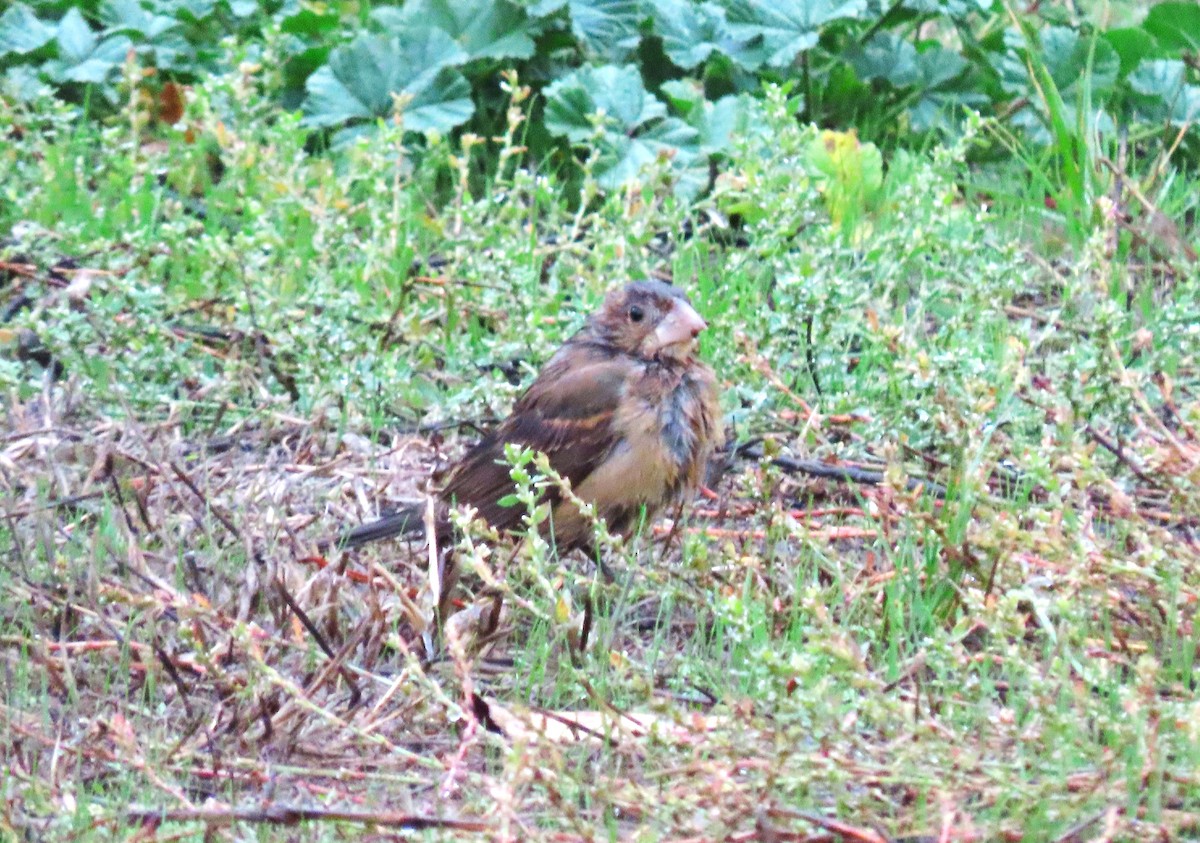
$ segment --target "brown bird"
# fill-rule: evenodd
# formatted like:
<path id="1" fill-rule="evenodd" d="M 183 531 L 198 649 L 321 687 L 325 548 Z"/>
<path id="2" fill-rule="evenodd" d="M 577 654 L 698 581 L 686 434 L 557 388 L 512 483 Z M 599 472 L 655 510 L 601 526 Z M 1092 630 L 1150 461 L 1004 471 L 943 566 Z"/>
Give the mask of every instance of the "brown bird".
<path id="1" fill-rule="evenodd" d="M 696 358 L 696 339 L 707 326 L 680 289 L 659 281 L 638 281 L 610 293 L 597 313 L 559 349 L 516 403 L 509 417 L 455 465 L 439 497 L 447 504 L 470 505 L 492 526 L 503 531 L 519 528 L 525 508 L 502 503 L 515 489 L 503 452 L 511 443 L 546 453 L 551 467 L 568 480 L 577 497 L 592 504 L 614 534 L 628 535 L 638 526 L 644 509 L 647 520 L 666 505 L 689 497 L 702 482 L 709 458 L 723 441 L 715 377 L 711 368 Z M 560 551 L 591 548 L 591 524 L 553 489 L 544 493 L 552 512 L 544 531 Z M 421 508 L 414 507 L 347 532 L 339 543 L 344 547 L 415 531 L 421 527 Z M 438 518 L 439 542 L 450 535 L 448 519 Z"/>

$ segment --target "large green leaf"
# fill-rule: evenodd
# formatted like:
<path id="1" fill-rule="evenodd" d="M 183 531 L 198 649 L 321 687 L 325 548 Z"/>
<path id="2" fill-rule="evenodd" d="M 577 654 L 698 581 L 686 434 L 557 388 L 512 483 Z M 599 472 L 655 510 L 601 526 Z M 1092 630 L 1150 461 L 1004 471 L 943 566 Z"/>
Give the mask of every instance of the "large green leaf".
<path id="1" fill-rule="evenodd" d="M 703 156 L 731 152 L 734 138 L 746 139 L 761 133 L 766 122 L 760 102 L 747 94 L 729 95 L 712 102 L 707 99 L 700 84 L 690 80 L 674 80 L 663 84 L 662 91 L 672 107 L 690 127 L 696 130 L 698 150 Z"/>
<path id="2" fill-rule="evenodd" d="M 881 80 L 897 88 L 911 88 L 917 92 L 915 100 L 908 99 L 906 108 L 911 128 L 922 133 L 941 125 L 949 125 L 948 116 L 960 111 L 963 106 L 984 107 L 988 101 L 986 96 L 966 85 L 961 78 L 969 65 L 958 53 L 936 45 L 927 45 L 920 51 L 906 40 L 887 32 L 879 32 L 860 48 L 848 50 L 846 56 L 859 79 L 865 82 Z"/>
<path id="3" fill-rule="evenodd" d="M 664 51 L 671 61 L 682 68 L 691 69 L 705 62 L 713 52 L 719 52 L 737 61 L 744 59 L 745 40 L 735 38 L 727 22 L 725 9 L 713 2 L 696 3 L 691 0 L 656 0 L 653 10 L 654 30 L 662 38 Z"/>
<path id="4" fill-rule="evenodd" d="M 278 18 L 282 31 L 289 34 L 314 38 L 322 38 L 339 27 L 341 22 L 337 13 L 331 10 L 319 11 L 308 8 L 304 8 L 289 16 Z"/>
<path id="5" fill-rule="evenodd" d="M 920 132 L 951 125 L 950 117 L 960 113 L 964 107 L 979 109 L 985 108 L 989 101 L 988 97 L 973 84 L 966 73 L 971 65 L 958 53 L 936 45 L 917 54 L 916 63 L 919 80 L 915 86 L 922 91 L 919 98 L 907 108 L 911 128 Z"/>
<path id="6" fill-rule="evenodd" d="M 971 66 L 961 55 L 943 47 L 936 47 L 917 54 L 917 71 L 920 77 L 918 88 L 923 90 L 917 100 L 908 106 L 908 123 L 913 131 L 926 132 L 939 127 L 946 128 L 955 125 L 964 108 L 980 110 L 988 107 L 989 97 L 973 83 L 967 70 Z"/>
<path id="7" fill-rule="evenodd" d="M 139 36 L 147 40 L 152 40 L 167 32 L 180 26 L 180 22 L 172 17 L 150 12 L 137 0 L 103 0 L 98 9 L 99 18 L 106 26 L 109 32 L 120 31 Z"/>
<path id="8" fill-rule="evenodd" d="M 576 143 L 588 140 L 596 131 L 594 118 L 598 117 L 604 129 L 622 133 L 635 129 L 653 119 L 665 116 L 666 106 L 646 91 L 636 66 L 586 66 L 558 80 L 546 89 L 545 119 L 547 128 L 552 134 L 563 136 Z"/>
<path id="9" fill-rule="evenodd" d="M 1120 64 L 1119 72 L 1120 76 L 1127 76 L 1143 59 L 1155 57 L 1159 50 L 1156 40 L 1141 28 L 1122 28 L 1105 31 L 1101 37 L 1112 46 L 1118 56 Z"/>
<path id="10" fill-rule="evenodd" d="M 305 125 L 315 127 L 337 126 L 351 121 L 384 117 L 393 111 L 393 94 L 408 94 L 411 98 L 404 110 L 405 128 L 419 132 L 446 132 L 466 122 L 475 113 L 470 88 L 464 77 L 451 66 L 463 60 L 463 51 L 445 32 L 431 30 L 414 39 L 379 36 L 361 36 L 351 43 L 332 51 L 327 64 L 316 71 L 306 82 L 307 96 L 303 104 Z"/>
<path id="11" fill-rule="evenodd" d="M 636 66 L 607 66 L 585 67 L 558 80 L 546 89 L 545 124 L 552 134 L 565 137 L 576 145 L 594 145 L 600 156 L 594 171 L 601 186 L 612 189 L 636 179 L 646 165 L 661 157 L 669 159 L 677 170 L 694 160 L 697 150 L 698 131 L 678 119 L 666 117 L 666 106 L 645 90 Z"/>
<path id="12" fill-rule="evenodd" d="M 633 136 L 615 134 L 606 136 L 599 146 L 600 155 L 596 171 L 598 184 L 607 189 L 614 189 L 636 180 L 645 167 L 661 157 L 670 160 L 676 168 L 681 168 L 694 158 L 696 134 L 694 129 L 672 117 L 657 122 Z"/>
<path id="13" fill-rule="evenodd" d="M 102 39 L 93 32 L 77 8 L 71 8 L 60 21 L 56 40 L 59 58 L 46 64 L 43 69 L 53 81 L 97 84 L 107 81 L 123 63 L 133 42 L 123 35 L 113 35 Z"/>
<path id="14" fill-rule="evenodd" d="M 42 79 L 40 75 L 34 67 L 27 65 L 19 65 L 9 68 L 0 78 L 0 94 L 22 102 L 32 102 L 44 96 L 49 96 L 54 93 L 54 89 Z"/>
<path id="15" fill-rule="evenodd" d="M 906 40 L 888 32 L 876 33 L 866 44 L 847 51 L 846 57 L 860 80 L 867 82 L 882 80 L 895 87 L 905 87 L 918 81 L 917 49 Z"/>
<path id="16" fill-rule="evenodd" d="M 1086 81 L 1089 86 L 1093 100 L 1103 99 L 1113 90 L 1119 72 L 1120 62 L 1114 49 L 1106 41 L 1087 38 L 1070 29 L 1062 27 L 1050 27 L 1040 35 L 1047 67 L 1061 92 L 1076 89 Z M 1091 65 L 1089 69 L 1089 51 L 1091 51 Z"/>
<path id="17" fill-rule="evenodd" d="M 730 31 L 735 38 L 744 39 L 750 46 L 741 59 L 747 69 L 756 69 L 761 66 L 782 67 L 790 65 L 798 55 L 816 45 L 821 27 L 836 20 L 853 19 L 862 16 L 866 10 L 866 0 L 727 0 L 723 0 Z"/>
<path id="18" fill-rule="evenodd" d="M 927 88 L 936 88 L 960 77 L 970 64 L 958 52 L 935 46 L 918 52 L 916 63 L 920 84 Z"/>
<path id="19" fill-rule="evenodd" d="M 1200 120 L 1200 86 L 1187 84 L 1186 69 L 1183 62 L 1175 60 L 1144 60 L 1129 77 L 1130 87 L 1142 97 L 1142 109 L 1148 118 L 1155 120 L 1165 120 L 1177 126 L 1193 124 Z"/>
<path id="20" fill-rule="evenodd" d="M 10 54 L 21 54 L 33 52 L 47 45 L 55 38 L 56 31 L 55 27 L 42 22 L 29 7 L 22 3 L 17 3 L 6 10 L 0 17 L 0 58 Z"/>
<path id="21" fill-rule="evenodd" d="M 1142 25 L 1147 32 L 1156 38 L 1159 45 L 1167 49 L 1182 52 L 1200 52 L 1200 5 L 1195 2 L 1162 2 L 1151 7 Z"/>
<path id="22" fill-rule="evenodd" d="M 983 13 L 991 10 L 994 4 L 992 0 L 906 0 L 903 4 L 905 10 L 921 14 L 936 15 L 944 15 L 956 20 L 962 20 L 975 13 Z M 893 4 L 888 3 L 884 11 Z"/>
<path id="23" fill-rule="evenodd" d="M 1075 101 L 1085 83 L 1089 85 L 1092 101 L 1101 102 L 1113 91 L 1120 69 L 1120 59 L 1113 47 L 1105 40 L 1098 38 L 1094 40 L 1066 27 L 1048 27 L 1039 34 L 1040 50 L 1034 60 L 1043 62 L 1054 83 L 1065 101 Z M 1001 83 L 1012 94 L 1031 95 L 1035 90 L 1029 78 L 1023 38 L 1017 32 L 1008 32 L 1006 36 L 1011 49 L 999 63 Z M 1089 73 L 1089 53 L 1092 61 Z"/>
<path id="24" fill-rule="evenodd" d="M 532 38 L 535 28 L 522 9 L 506 0 L 486 0 L 482 3 L 471 0 L 415 0 L 400 7 L 386 6 L 375 9 L 370 16 L 388 32 L 403 36 L 438 28 L 449 35 L 462 47 L 466 60 L 489 58 L 493 59 L 528 58 L 533 55 L 535 46 Z"/>
<path id="25" fill-rule="evenodd" d="M 179 13 L 190 18 L 196 13 L 205 11 L 203 6 L 197 5 L 202 0 L 156 0 L 152 4 L 142 0 L 103 0 L 98 9 L 100 20 L 107 25 L 106 34 L 121 33 L 128 34 L 136 42 L 139 55 L 145 62 L 161 69 L 195 73 L 197 60 L 196 50 L 184 35 L 182 21 L 161 12 Z"/>
<path id="26" fill-rule="evenodd" d="M 526 7 L 526 11 L 531 17 L 538 18 L 547 17 L 554 14 L 567 5 L 567 0 L 536 0 L 536 2 L 529 3 Z"/>
<path id="27" fill-rule="evenodd" d="M 154 5 L 159 12 L 169 12 L 171 16 L 184 20 L 199 22 L 208 18 L 217 12 L 223 0 L 154 0 Z M 233 4 L 229 4 L 235 15 L 246 16 L 233 9 Z"/>
<path id="28" fill-rule="evenodd" d="M 641 38 L 640 24 L 647 18 L 648 11 L 642 0 L 568 0 L 567 5 L 569 10 L 572 32 L 588 52 L 610 61 L 622 61 L 630 57 L 637 48 Z"/>

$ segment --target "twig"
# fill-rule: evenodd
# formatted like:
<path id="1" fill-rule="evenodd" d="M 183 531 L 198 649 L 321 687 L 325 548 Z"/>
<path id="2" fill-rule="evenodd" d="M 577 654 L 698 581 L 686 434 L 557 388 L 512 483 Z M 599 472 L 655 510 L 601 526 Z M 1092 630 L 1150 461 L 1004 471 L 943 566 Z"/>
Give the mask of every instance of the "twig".
<path id="1" fill-rule="evenodd" d="M 49 510 L 70 507 L 82 502 L 103 497 L 105 493 L 101 490 L 87 493 L 72 495 L 20 510 L 6 511 L 5 515 L 10 518 L 22 518 Z"/>
<path id="2" fill-rule="evenodd" d="M 1099 444 L 1115 456 L 1140 479 L 1147 484 L 1161 488 L 1164 484 L 1159 480 L 1147 474 L 1143 468 L 1119 445 L 1088 423 L 1085 427 L 1085 432 Z"/>
<path id="3" fill-rule="evenodd" d="M 857 843 L 889 843 L 889 838 L 872 829 L 853 826 L 836 819 L 822 816 L 808 811 L 797 811 L 772 808 L 766 812 L 773 819 L 780 819 L 799 820 L 840 835 L 843 839 Z"/>
<path id="4" fill-rule="evenodd" d="M 230 518 L 209 502 L 206 496 L 197 486 L 188 474 L 174 461 L 170 461 L 169 465 L 175 474 L 206 506 L 213 515 L 234 538 L 240 534 Z"/>
<path id="5" fill-rule="evenodd" d="M 345 646 L 341 654 L 335 653 L 312 621 L 294 599 L 281 580 L 276 580 L 276 589 L 286 604 L 296 616 L 339 672 L 350 688 L 351 692 L 350 709 L 356 708 L 361 700 L 361 691 L 350 673 L 341 662 L 348 650 Z M 352 646 L 357 644 L 352 635 L 348 644 Z"/>
<path id="6" fill-rule="evenodd" d="M 1071 843 L 1082 839 L 1083 832 L 1103 818 L 1112 810 L 1111 806 L 1105 808 L 1082 820 L 1066 830 L 1062 834 L 1055 838 L 1054 843 Z"/>
<path id="7" fill-rule="evenodd" d="M 319 808 L 284 805 L 272 805 L 259 808 L 218 808 L 159 809 L 138 807 L 131 808 L 125 815 L 129 821 L 156 825 L 165 822 L 202 822 L 213 827 L 226 827 L 241 822 L 275 825 L 295 825 L 305 821 L 337 821 L 411 830 L 443 829 L 484 834 L 492 829 L 486 822 L 446 819 L 394 812 L 377 812 Z"/>
<path id="8" fill-rule="evenodd" d="M 772 459 L 771 464 L 791 473 L 800 473 L 812 476 L 870 485 L 883 485 L 886 476 L 881 472 L 850 466 L 837 466 L 817 460 L 804 460 L 781 456 Z M 910 491 L 923 490 L 939 498 L 944 498 L 946 494 L 945 487 L 935 482 L 921 478 L 908 477 L 905 487 Z M 760 458 L 762 454 L 761 448 L 756 447 L 743 450 L 742 455 L 751 458 Z"/>
<path id="9" fill-rule="evenodd" d="M 37 266 L 31 263 L 0 261 L 0 271 L 5 271 L 14 274 L 32 278 L 37 276 Z"/>
<path id="10" fill-rule="evenodd" d="M 879 532 L 875 529 L 844 526 L 836 526 L 807 532 L 802 535 L 807 539 L 834 541 L 838 540 L 876 538 Z M 701 535 L 710 539 L 749 539 L 760 541 L 767 539 L 767 531 L 760 529 L 735 529 L 712 527 L 690 527 L 685 530 L 689 535 Z M 669 531 L 670 527 L 660 526 L 655 528 L 655 534 L 664 534 Z"/>

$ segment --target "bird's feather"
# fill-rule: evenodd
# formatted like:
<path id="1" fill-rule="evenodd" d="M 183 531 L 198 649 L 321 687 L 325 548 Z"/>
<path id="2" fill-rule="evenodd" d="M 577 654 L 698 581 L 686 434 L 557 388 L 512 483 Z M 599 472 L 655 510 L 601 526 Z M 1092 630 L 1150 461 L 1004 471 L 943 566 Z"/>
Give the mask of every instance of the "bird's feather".
<path id="1" fill-rule="evenodd" d="M 568 344 L 547 366 L 542 375 L 518 401 L 511 415 L 499 428 L 466 455 L 441 493 L 447 501 L 475 506 L 480 516 L 499 529 L 512 529 L 519 524 L 523 511 L 518 507 L 504 507 L 498 502 L 513 491 L 509 465 L 504 459 L 505 445 L 522 446 L 545 453 L 552 468 L 577 488 L 606 457 L 616 440 L 612 422 L 624 390 L 640 365 L 634 360 L 597 346 Z M 552 490 L 546 498 L 553 506 L 559 496 Z"/>

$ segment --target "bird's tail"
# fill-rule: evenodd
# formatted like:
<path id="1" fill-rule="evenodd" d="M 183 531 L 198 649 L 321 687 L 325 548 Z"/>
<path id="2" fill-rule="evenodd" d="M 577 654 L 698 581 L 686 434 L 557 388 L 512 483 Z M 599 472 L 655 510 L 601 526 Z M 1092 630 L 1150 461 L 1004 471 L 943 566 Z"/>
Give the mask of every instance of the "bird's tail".
<path id="1" fill-rule="evenodd" d="M 333 544 L 339 549 L 355 548 L 367 543 L 402 536 L 421 534 L 424 528 L 424 503 L 410 503 L 401 508 L 385 514 L 375 521 L 348 529 L 341 534 Z"/>

